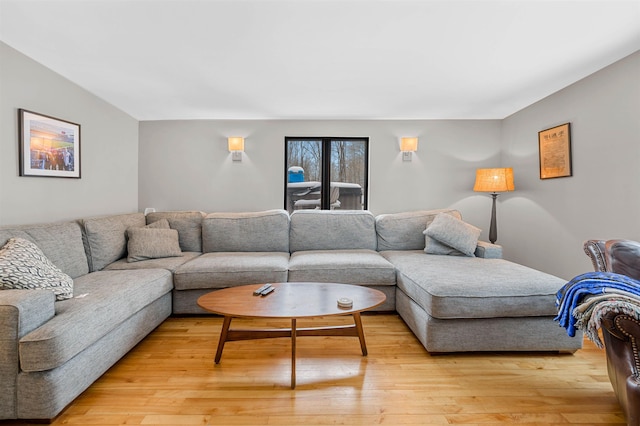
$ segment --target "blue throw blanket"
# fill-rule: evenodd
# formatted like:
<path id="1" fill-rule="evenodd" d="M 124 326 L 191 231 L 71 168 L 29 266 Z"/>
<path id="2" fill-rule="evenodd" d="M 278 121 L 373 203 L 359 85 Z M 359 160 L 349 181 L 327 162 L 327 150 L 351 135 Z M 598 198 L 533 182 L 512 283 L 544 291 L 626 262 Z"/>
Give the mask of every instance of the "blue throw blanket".
<path id="1" fill-rule="evenodd" d="M 556 305 L 558 308 L 558 315 L 553 319 L 559 321 L 560 325 L 566 329 L 569 336 L 574 337 L 576 333 L 576 323 L 577 319 L 573 314 L 576 307 L 583 302 L 584 298 L 595 295 L 610 294 L 614 294 L 619 293 L 627 296 L 632 295 L 640 298 L 640 281 L 634 279 L 624 275 L 607 272 L 590 272 L 578 276 L 574 278 L 566 284 L 557 292 L 556 299 Z"/>

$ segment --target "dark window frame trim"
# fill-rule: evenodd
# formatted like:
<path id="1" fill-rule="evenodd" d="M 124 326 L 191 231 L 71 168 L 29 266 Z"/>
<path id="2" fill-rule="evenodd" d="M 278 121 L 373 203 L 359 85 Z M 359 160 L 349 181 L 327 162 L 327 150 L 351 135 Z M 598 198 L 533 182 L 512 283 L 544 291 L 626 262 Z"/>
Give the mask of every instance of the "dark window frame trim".
<path id="1" fill-rule="evenodd" d="M 300 137 L 285 136 L 284 163 L 284 198 L 283 203 L 285 211 L 287 208 L 287 193 L 288 175 L 287 171 L 288 159 L 288 144 L 290 140 L 297 141 L 321 141 L 322 151 L 322 162 L 321 169 L 322 173 L 321 190 L 322 197 L 321 202 L 321 210 L 330 210 L 330 180 L 324 177 L 330 175 L 331 161 L 331 141 L 365 141 L 365 147 L 364 163 L 365 171 L 364 176 L 363 201 L 362 210 L 368 210 L 369 182 L 369 147 L 370 137 L 312 137 L 308 136 Z"/>

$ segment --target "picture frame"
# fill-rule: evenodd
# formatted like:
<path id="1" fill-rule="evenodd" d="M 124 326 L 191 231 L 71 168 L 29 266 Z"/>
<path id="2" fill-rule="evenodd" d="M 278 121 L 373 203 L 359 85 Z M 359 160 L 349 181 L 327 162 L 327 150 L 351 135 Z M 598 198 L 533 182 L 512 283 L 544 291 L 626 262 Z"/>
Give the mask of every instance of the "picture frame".
<path id="1" fill-rule="evenodd" d="M 539 152 L 539 161 L 540 179 L 547 179 L 573 176 L 572 175 L 571 130 L 570 123 L 566 123 L 538 132 Z"/>
<path id="2" fill-rule="evenodd" d="M 64 178 L 81 178 L 81 128 L 79 124 L 24 109 L 18 109 L 19 131 L 19 176 L 55 177 Z"/>

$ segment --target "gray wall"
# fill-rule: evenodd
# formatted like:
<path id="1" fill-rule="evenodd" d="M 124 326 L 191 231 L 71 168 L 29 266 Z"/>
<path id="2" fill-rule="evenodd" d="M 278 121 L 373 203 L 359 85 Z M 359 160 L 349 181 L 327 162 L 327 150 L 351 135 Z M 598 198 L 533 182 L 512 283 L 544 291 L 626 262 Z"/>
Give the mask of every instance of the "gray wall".
<path id="1" fill-rule="evenodd" d="M 516 192 L 500 195 L 499 216 L 499 243 L 503 245 L 506 258 L 561 276 L 567 279 L 591 269 L 591 265 L 581 246 L 585 240 L 623 238 L 640 240 L 640 53 L 636 53 L 503 120 L 502 136 L 503 148 L 502 164 L 514 167 Z M 572 124 L 573 177 L 539 180 L 538 131 L 568 122 Z"/>
<path id="2" fill-rule="evenodd" d="M 138 146 L 138 122 L 131 117 L 5 44 L 0 42 L 0 225 L 46 222 L 113 213 L 138 211 Z M 18 154 L 18 108 L 25 109 L 81 124 L 81 179 L 30 177 L 19 177 Z"/>
<path id="3" fill-rule="evenodd" d="M 231 120 L 201 120 L 197 121 L 149 121 L 140 123 L 140 151 L 139 155 L 140 209 L 151 207 L 161 210 L 196 209 L 206 211 L 236 211 L 284 208 L 284 136 L 362 136 L 370 138 L 369 208 L 374 214 L 455 206 L 460 209 L 466 219 L 482 228 L 488 227 L 489 202 L 486 196 L 472 192 L 476 168 L 496 165 L 500 156 L 500 121 L 444 120 L 406 121 L 399 120 L 265 121 Z M 419 136 L 419 145 L 412 162 L 402 162 L 398 139 L 403 136 Z M 245 136 L 245 154 L 242 162 L 232 162 L 226 140 L 227 136 Z"/>

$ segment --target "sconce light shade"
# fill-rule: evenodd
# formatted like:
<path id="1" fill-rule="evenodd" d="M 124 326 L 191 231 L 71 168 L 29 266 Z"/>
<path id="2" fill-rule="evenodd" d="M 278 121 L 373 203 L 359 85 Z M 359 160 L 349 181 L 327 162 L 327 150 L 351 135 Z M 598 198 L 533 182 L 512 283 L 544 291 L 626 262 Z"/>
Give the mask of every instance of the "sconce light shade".
<path id="1" fill-rule="evenodd" d="M 228 149 L 232 154 L 232 161 L 242 161 L 242 153 L 244 150 L 244 137 L 228 137 Z"/>
<path id="2" fill-rule="evenodd" d="M 513 172 L 513 168 L 489 168 L 487 169 L 477 169 L 476 174 L 476 178 L 473 190 L 479 192 L 491 192 L 495 193 L 499 192 L 512 191 L 514 190 Z"/>
<path id="3" fill-rule="evenodd" d="M 417 137 L 405 137 L 401 138 L 401 151 L 404 152 L 413 152 L 417 151 L 418 139 Z"/>
<path id="4" fill-rule="evenodd" d="M 244 150 L 244 138 L 242 137 L 228 137 L 228 150 L 231 152 L 235 151 L 239 151 L 243 152 Z"/>
<path id="5" fill-rule="evenodd" d="M 411 161 L 413 152 L 417 151 L 418 139 L 417 137 L 402 137 L 401 140 L 400 147 L 402 154 L 403 161 Z"/>

